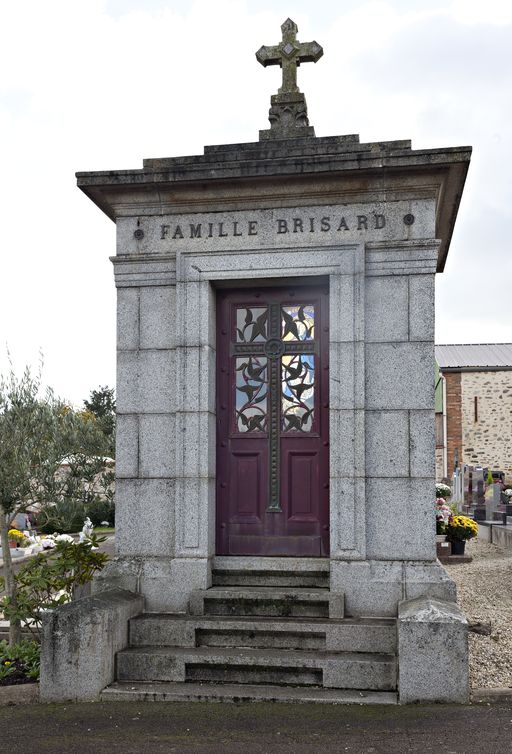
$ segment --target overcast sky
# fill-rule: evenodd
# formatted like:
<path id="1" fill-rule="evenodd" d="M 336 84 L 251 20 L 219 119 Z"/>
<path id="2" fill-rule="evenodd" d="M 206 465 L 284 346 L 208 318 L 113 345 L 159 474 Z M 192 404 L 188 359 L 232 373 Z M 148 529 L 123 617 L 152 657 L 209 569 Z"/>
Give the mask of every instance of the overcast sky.
<path id="1" fill-rule="evenodd" d="M 260 67 L 253 54 L 262 45 L 280 41 L 280 24 L 289 16 L 299 25 L 299 41 L 317 40 L 325 51 L 319 63 L 300 66 L 299 85 L 307 96 L 310 120 L 318 136 L 359 133 L 361 141 L 411 139 L 413 149 L 473 145 L 473 156 L 445 271 L 437 281 L 437 343 L 512 341 L 512 190 L 510 153 L 512 113 L 512 2 L 508 0 L 294 0 L 0 0 L 0 78 L 1 222 L 0 371 L 7 369 L 6 345 L 18 371 L 44 353 L 44 378 L 60 395 L 78 404 L 99 384 L 115 384 L 115 291 L 110 257 L 115 251 L 115 225 L 75 187 L 74 171 L 140 168 L 143 158 L 200 154 L 204 145 L 257 140 L 259 128 L 266 128 L 269 99 L 279 85 L 280 69 Z"/>

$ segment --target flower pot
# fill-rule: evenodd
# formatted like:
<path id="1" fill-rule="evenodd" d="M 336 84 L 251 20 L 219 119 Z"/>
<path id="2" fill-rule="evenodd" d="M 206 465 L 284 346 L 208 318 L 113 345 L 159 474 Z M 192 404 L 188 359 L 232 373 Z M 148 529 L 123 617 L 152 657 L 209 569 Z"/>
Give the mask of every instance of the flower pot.
<path id="1" fill-rule="evenodd" d="M 465 547 L 466 541 L 464 540 L 452 540 L 451 544 L 452 546 L 452 555 L 464 555 L 465 553 Z"/>
<path id="2" fill-rule="evenodd" d="M 15 549 L 19 546 L 18 545 L 17 541 L 13 540 L 9 540 L 9 546 L 11 549 Z"/>

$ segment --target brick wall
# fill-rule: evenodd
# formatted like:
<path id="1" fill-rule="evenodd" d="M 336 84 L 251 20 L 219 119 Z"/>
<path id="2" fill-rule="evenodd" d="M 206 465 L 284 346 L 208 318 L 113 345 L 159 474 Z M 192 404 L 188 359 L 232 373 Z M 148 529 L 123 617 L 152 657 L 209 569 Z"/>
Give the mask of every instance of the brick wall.
<path id="1" fill-rule="evenodd" d="M 461 394 L 464 461 L 469 464 L 476 464 L 506 471 L 509 477 L 512 476 L 512 371 L 463 372 L 461 376 Z M 477 401 L 477 411 L 475 417 L 475 397 Z"/>
<path id="2" fill-rule="evenodd" d="M 447 421 L 447 435 L 446 439 L 447 447 L 447 473 L 450 477 L 454 468 L 454 463 L 455 451 L 458 450 L 459 464 L 463 460 L 467 462 L 462 455 L 463 446 L 462 441 L 461 379 L 461 372 L 444 373 L 445 383 L 446 409 Z"/>

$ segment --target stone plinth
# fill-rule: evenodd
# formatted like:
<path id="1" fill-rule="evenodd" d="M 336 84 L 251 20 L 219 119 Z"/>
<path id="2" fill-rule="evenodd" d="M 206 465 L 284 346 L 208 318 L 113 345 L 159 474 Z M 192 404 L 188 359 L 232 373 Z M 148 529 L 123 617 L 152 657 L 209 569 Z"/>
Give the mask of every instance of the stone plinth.
<path id="1" fill-rule="evenodd" d="M 454 603 L 421 597 L 400 603 L 398 618 L 399 663 L 399 698 L 401 703 L 426 702 L 446 702 L 467 703 L 469 698 L 468 651 L 468 624 L 466 618 Z"/>
<path id="2" fill-rule="evenodd" d="M 41 658 L 40 697 L 41 702 L 65 701 L 96 701 L 102 689 L 114 680 L 116 653 L 128 645 L 128 620 L 143 610 L 144 601 L 141 596 L 128 591 L 110 590 L 97 595 L 63 605 L 57 610 L 46 612 L 43 617 L 43 634 Z"/>

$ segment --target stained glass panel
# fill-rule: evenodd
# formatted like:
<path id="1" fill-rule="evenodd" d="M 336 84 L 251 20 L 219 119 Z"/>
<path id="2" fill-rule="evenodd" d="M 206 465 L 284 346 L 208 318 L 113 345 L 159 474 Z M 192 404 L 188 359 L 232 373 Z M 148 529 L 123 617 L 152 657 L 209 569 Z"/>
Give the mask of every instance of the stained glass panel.
<path id="1" fill-rule="evenodd" d="M 291 431 L 310 432 L 312 428 L 314 416 L 315 367 L 314 354 L 296 354 L 282 356 L 282 408 L 281 412 L 282 420 L 281 428 L 283 432 Z"/>
<path id="2" fill-rule="evenodd" d="M 236 343 L 245 343 L 262 342 L 266 340 L 268 336 L 268 307 L 239 307 L 236 311 Z"/>
<path id="3" fill-rule="evenodd" d="M 285 341 L 308 341 L 314 339 L 314 320 L 315 314 L 313 305 L 288 305 L 282 307 L 282 336 Z"/>
<path id="4" fill-rule="evenodd" d="M 267 358 L 258 356 L 236 357 L 236 404 L 235 408 L 236 414 L 236 431 L 243 432 L 265 431 L 267 424 L 267 403 L 268 389 Z"/>

